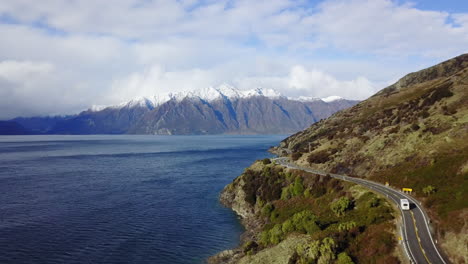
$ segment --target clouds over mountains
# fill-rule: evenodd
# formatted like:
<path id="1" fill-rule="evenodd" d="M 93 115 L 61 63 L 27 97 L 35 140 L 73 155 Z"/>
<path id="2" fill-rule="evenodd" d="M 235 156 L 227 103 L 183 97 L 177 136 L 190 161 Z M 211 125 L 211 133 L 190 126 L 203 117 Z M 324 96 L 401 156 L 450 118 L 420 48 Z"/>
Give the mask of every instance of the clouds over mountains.
<path id="1" fill-rule="evenodd" d="M 147 96 L 162 92 L 196 89 L 228 82 L 242 89 L 249 89 L 259 86 L 277 89 L 285 95 L 323 96 L 338 95 L 354 99 L 363 99 L 403 74 L 452 56 L 465 52 L 468 42 L 468 14 L 425 10 L 418 6 L 386 0 L 331 0 L 322 2 L 277 0 L 263 1 L 174 1 L 126 0 L 104 1 L 51 1 L 14 0 L 0 2 L 0 103 L 1 118 L 23 115 L 74 112 L 94 104 L 114 104 L 138 96 Z"/>

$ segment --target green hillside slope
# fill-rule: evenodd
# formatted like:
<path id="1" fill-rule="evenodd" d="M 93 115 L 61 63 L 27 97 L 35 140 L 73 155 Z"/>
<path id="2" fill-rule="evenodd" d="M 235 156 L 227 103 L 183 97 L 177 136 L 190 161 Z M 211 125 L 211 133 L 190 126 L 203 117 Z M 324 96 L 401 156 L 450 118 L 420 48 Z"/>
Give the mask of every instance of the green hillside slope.
<path id="1" fill-rule="evenodd" d="M 370 98 L 353 107 L 340 112 L 325 120 L 320 121 L 309 128 L 286 139 L 272 151 L 284 156 L 288 155 L 298 164 L 336 173 L 352 175 L 382 182 L 389 182 L 391 186 L 412 188 L 415 196 L 422 201 L 435 221 L 437 237 L 443 242 L 443 246 L 455 263 L 467 263 L 468 222 L 468 53 L 421 71 L 409 74 Z"/>

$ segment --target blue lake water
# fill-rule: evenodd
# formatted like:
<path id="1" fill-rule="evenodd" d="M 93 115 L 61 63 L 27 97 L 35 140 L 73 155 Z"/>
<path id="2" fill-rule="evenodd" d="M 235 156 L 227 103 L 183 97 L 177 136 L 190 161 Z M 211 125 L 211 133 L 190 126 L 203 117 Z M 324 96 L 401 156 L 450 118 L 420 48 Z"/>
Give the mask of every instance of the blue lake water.
<path id="1" fill-rule="evenodd" d="M 271 146 L 278 144 L 285 136 L 140 136 L 121 135 L 117 136 L 0 136 L 0 263 L 203 263 L 206 258 L 222 250 L 235 247 L 243 230 L 233 212 L 218 203 L 219 192 L 255 160 L 271 156 L 265 151 Z"/>

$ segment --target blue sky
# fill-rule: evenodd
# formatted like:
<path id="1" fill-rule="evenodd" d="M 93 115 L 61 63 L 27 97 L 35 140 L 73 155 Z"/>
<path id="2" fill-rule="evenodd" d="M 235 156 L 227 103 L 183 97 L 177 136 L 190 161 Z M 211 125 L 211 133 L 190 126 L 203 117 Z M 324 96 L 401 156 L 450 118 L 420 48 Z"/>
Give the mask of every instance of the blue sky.
<path id="1" fill-rule="evenodd" d="M 2 37 L 0 44 L 0 118 L 19 116 L 74 113 L 94 105 L 112 105 L 140 96 L 150 97 L 159 94 L 204 88 L 228 83 L 240 89 L 250 89 L 258 87 L 273 88 L 290 97 L 306 96 L 321 97 L 336 95 L 352 99 L 364 99 L 406 74 L 467 52 L 468 40 L 468 1 L 327 0 L 323 1 L 287 0 L 252 1 L 248 0 L 94 0 L 46 0 L 40 1 L 26 0 L 0 1 L 0 33 Z"/>

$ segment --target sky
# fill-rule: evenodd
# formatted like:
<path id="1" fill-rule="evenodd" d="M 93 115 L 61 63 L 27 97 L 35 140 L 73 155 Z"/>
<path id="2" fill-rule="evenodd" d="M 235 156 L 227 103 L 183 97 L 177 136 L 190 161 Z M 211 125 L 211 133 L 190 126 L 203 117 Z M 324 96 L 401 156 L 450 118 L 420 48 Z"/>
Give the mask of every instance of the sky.
<path id="1" fill-rule="evenodd" d="M 288 0 L 42 0 L 0 0 L 0 119 L 22 116 L 66 114 L 76 113 L 93 105 L 113 105 L 138 97 L 220 86 L 225 83 L 243 90 L 261 87 L 275 89 L 287 97 L 307 96 L 324 97 L 335 95 L 350 99 L 365 99 L 405 75 L 467 52 L 468 48 L 468 1 L 452 0 L 419 0 L 413 1 L 393 0 L 328 0 L 322 1 Z"/>

